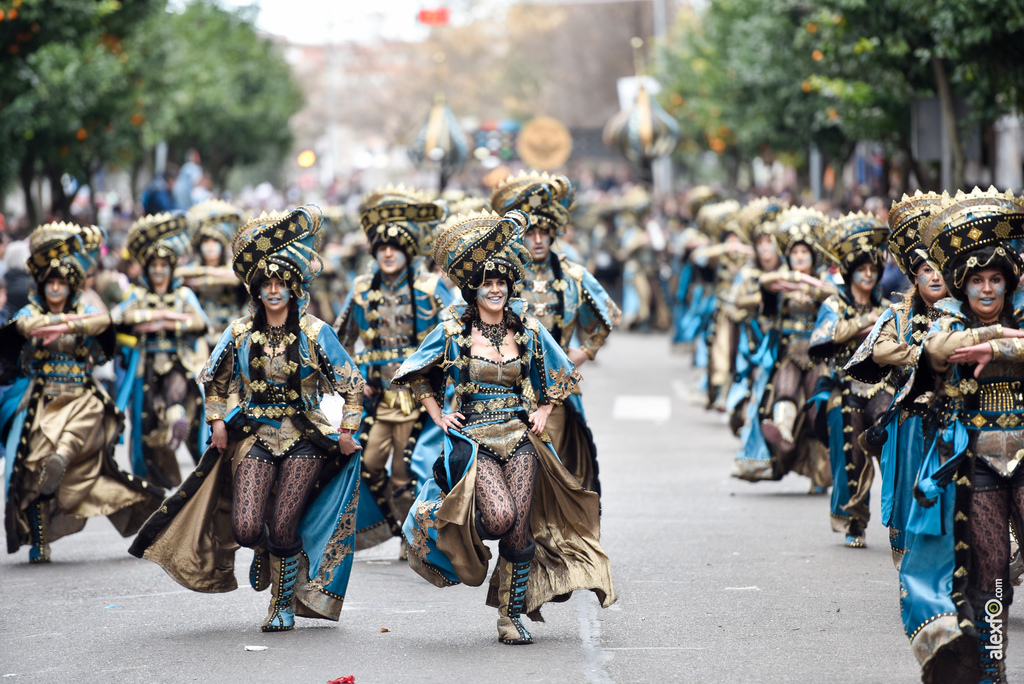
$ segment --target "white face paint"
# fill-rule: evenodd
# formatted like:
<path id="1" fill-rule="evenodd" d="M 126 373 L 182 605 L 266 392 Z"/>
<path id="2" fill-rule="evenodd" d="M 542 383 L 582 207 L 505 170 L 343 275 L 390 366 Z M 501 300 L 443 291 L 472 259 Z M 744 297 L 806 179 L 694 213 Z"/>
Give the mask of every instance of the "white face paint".
<path id="1" fill-rule="evenodd" d="M 70 294 L 70 287 L 65 279 L 58 277 L 52 277 L 46 280 L 44 287 L 44 291 L 47 304 L 59 308 L 63 306 Z"/>
<path id="2" fill-rule="evenodd" d="M 506 282 L 502 279 L 489 279 L 485 284 L 477 289 L 477 300 L 480 306 L 492 311 L 498 311 L 502 309 L 508 297 L 508 287 Z"/>
<path id="3" fill-rule="evenodd" d="M 264 304 L 272 309 L 276 309 L 289 303 L 291 295 L 290 291 L 278 278 L 272 278 L 261 284 L 260 293 L 260 297 Z"/>
<path id="4" fill-rule="evenodd" d="M 221 243 L 212 239 L 205 239 L 200 246 L 200 253 L 204 261 L 208 265 L 219 265 L 223 252 L 223 247 Z"/>
<path id="5" fill-rule="evenodd" d="M 164 259 L 155 259 L 150 265 L 148 271 L 149 278 L 152 284 L 156 285 L 160 285 L 166 282 L 170 279 L 171 269 L 170 263 Z"/>
<path id="6" fill-rule="evenodd" d="M 393 275 L 398 273 L 406 268 L 407 260 L 406 254 L 402 250 L 389 245 L 387 245 L 378 249 L 375 257 L 381 270 L 384 275 Z"/>

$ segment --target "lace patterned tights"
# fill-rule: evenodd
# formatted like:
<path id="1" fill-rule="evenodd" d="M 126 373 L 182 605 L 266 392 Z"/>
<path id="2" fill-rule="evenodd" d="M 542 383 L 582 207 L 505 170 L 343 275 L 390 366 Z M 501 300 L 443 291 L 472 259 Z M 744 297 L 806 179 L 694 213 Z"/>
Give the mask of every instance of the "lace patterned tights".
<path id="1" fill-rule="evenodd" d="M 1010 550 L 1008 529 L 1011 506 L 1015 517 L 1019 522 L 1024 506 L 1024 488 L 1002 489 L 972 493 L 970 506 L 971 546 L 972 565 L 970 583 L 975 589 L 988 594 L 995 593 L 996 580 L 1003 579 L 1003 586 L 1007 587 Z"/>
<path id="2" fill-rule="evenodd" d="M 293 548 L 301 542 L 296 532 L 307 502 L 323 466 L 323 460 L 306 458 L 284 458 L 276 465 L 252 458 L 243 458 L 236 472 L 232 516 L 232 529 L 236 540 L 241 546 L 252 547 L 260 543 L 265 525 L 269 524 L 269 540 L 271 545 L 280 549 Z M 267 505 L 275 480 L 277 484 L 277 492 L 268 521 Z"/>
<path id="3" fill-rule="evenodd" d="M 489 457 L 478 458 L 476 485 L 476 505 L 481 514 L 481 521 L 485 529 L 495 536 L 499 536 L 509 548 L 517 550 L 526 548 L 530 540 L 529 518 L 538 465 L 537 455 L 531 450 L 521 449 L 502 466 Z"/>
<path id="4" fill-rule="evenodd" d="M 803 371 L 794 362 L 786 361 L 781 365 L 772 381 L 775 387 L 775 396 L 776 402 L 784 400 L 792 401 L 799 409 L 807 399 L 812 396 L 819 374 L 817 370 Z M 806 407 L 806 419 L 812 426 L 816 415 L 816 407 Z"/>

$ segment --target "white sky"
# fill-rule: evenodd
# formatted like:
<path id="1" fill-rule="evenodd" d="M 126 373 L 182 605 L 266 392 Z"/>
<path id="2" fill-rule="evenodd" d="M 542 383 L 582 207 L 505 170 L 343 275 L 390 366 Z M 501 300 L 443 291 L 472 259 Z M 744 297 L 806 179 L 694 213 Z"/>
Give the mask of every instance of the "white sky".
<path id="1" fill-rule="evenodd" d="M 428 35 L 428 29 L 417 22 L 417 13 L 424 8 L 434 8 L 445 4 L 442 0 L 435 2 L 420 0 L 220 0 L 225 7 L 258 5 L 260 9 L 257 25 L 263 31 L 284 36 L 292 42 L 304 44 L 322 44 L 330 42 L 369 41 L 378 39 L 401 40 L 415 42 L 422 40 Z"/>

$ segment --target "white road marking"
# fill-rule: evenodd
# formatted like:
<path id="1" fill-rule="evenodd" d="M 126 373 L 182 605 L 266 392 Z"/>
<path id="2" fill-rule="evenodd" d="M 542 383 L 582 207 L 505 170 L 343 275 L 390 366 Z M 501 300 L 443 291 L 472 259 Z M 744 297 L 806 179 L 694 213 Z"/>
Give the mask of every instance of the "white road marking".
<path id="1" fill-rule="evenodd" d="M 615 684 L 613 680 L 604 669 L 607 663 L 611 661 L 614 656 L 601 646 L 601 623 L 597 615 L 597 602 L 590 596 L 582 596 L 576 599 L 579 630 L 582 643 L 583 660 L 582 664 L 583 674 L 588 684 Z"/>
<path id="2" fill-rule="evenodd" d="M 636 395 L 620 395 L 615 397 L 613 408 L 613 419 L 618 420 L 640 420 L 658 422 L 667 422 L 671 416 L 671 401 L 669 396 L 659 395 L 640 396 Z"/>

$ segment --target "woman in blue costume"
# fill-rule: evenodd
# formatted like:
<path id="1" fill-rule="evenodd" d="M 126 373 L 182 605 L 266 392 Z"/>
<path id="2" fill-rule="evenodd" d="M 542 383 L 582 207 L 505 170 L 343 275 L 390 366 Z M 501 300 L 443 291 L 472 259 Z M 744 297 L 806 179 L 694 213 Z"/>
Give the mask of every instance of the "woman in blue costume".
<path id="1" fill-rule="evenodd" d="M 865 443 L 857 438 L 881 416 L 892 400 L 891 390 L 884 380 L 874 383 L 865 383 L 847 375 L 844 367 L 886 308 L 882 301 L 880 279 L 888 254 L 886 247 L 890 234 L 888 226 L 873 216 L 859 212 L 831 221 L 821 248 L 839 268 L 844 282 L 838 293 L 828 298 L 820 308 L 808 351 L 814 361 L 828 363 L 828 370 L 820 387 L 815 390 L 819 399 L 826 402 L 827 433 L 833 479 L 831 503 L 832 530 L 846 534 L 845 543 L 849 548 L 865 547 L 865 532 L 870 516 L 869 495 L 874 476 L 874 466 Z"/>
<path id="2" fill-rule="evenodd" d="M 831 483 L 827 449 L 812 436 L 816 408 L 806 405 L 822 372 L 822 366 L 811 361 L 807 351 L 819 305 L 836 290 L 815 276 L 820 266 L 820 253 L 815 249 L 827 220 L 820 212 L 803 208 L 790 208 L 778 213 L 772 233 L 786 259 L 786 268 L 762 274 L 759 280 L 762 294 L 762 316 L 773 320 L 774 335 L 769 335 L 758 359 L 765 380 L 753 389 L 760 397 L 759 402 L 751 401 L 748 419 L 750 428 L 734 469 L 734 476 L 754 482 L 762 480 L 778 480 L 791 471 L 811 478 L 810 494 L 823 493 Z"/>
<path id="3" fill-rule="evenodd" d="M 173 274 L 174 265 L 189 247 L 189 220 L 187 215 L 165 213 L 142 218 L 134 223 L 128 236 L 127 251 L 142 268 L 141 285 L 132 288 L 125 300 L 110 311 L 117 331 L 137 341 L 132 348 L 126 349 L 125 372 L 121 378 L 117 400 L 120 407 L 128 407 L 131 418 L 130 455 L 133 473 L 159 486 L 169 488 L 181 484 L 181 475 L 175 451 L 183 441 L 197 462 L 206 437 L 202 415 L 202 398 L 193 381 L 202 361 L 195 349 L 196 339 L 210 326 L 196 295 Z"/>
<path id="4" fill-rule="evenodd" d="M 721 305 L 729 321 L 736 327 L 735 372 L 727 395 L 724 399 L 725 407 L 730 416 L 730 427 L 738 437 L 746 423 L 752 383 L 768 372 L 760 373 L 758 367 L 761 351 L 772 325 L 771 319 L 761 315 L 762 295 L 760 281 L 762 275 L 777 270 L 781 265 L 781 258 L 773 237 L 765 229 L 774 226 L 773 219 L 788 206 L 777 198 L 756 198 L 742 208 L 737 217 L 737 230 L 742 233 L 744 242 L 753 246 L 754 261 L 741 267 Z M 761 380 L 757 401 L 759 401 L 767 378 Z"/>
<path id="5" fill-rule="evenodd" d="M 50 541 L 81 530 L 89 517 L 106 515 L 124 537 L 135 533 L 149 514 L 158 506 L 164 492 L 122 471 L 114 461 L 114 448 L 124 426 L 124 415 L 92 375 L 93 368 L 113 353 L 114 336 L 109 315 L 84 302 L 81 295 L 88 271 L 94 264 L 84 244 L 93 241 L 98 249 L 103 234 L 98 228 L 53 222 L 36 228 L 30 237 L 28 268 L 38 287 L 29 293 L 29 301 L 0 332 L 4 376 L 17 378 L 6 388 L 0 408 L 0 416 L 6 448 L 6 498 L 5 521 L 8 553 L 15 553 L 22 544 L 30 544 L 30 563 L 50 563 Z"/>
<path id="6" fill-rule="evenodd" d="M 696 218 L 704 204 L 720 201 L 720 195 L 708 186 L 697 186 L 689 191 L 687 196 L 690 212 L 690 225 L 684 230 L 683 251 L 681 255 L 681 267 L 676 289 L 673 344 L 687 347 L 695 342 L 699 330 L 703 330 L 702 326 L 703 318 L 709 310 L 709 303 L 713 301 L 711 284 L 714 272 L 710 269 L 702 269 L 693 260 L 694 251 L 707 244 L 708 238 L 697 225 Z"/>
<path id="7" fill-rule="evenodd" d="M 921 241 L 920 224 L 941 203 L 942 195 L 918 192 L 912 197 L 906 196 L 892 207 L 888 221 L 891 232 L 888 247 L 900 269 L 915 281 L 902 300 L 886 309 L 875 323 L 872 330 L 845 367 L 847 374 L 855 380 L 873 385 L 885 380 L 901 392 L 875 431 L 862 433 L 866 448 L 871 448 L 870 440 L 885 441 L 879 458 L 883 482 L 881 496 L 882 523 L 889 528 L 894 565 L 898 571 L 907 546 L 907 522 L 913 497 L 912 490 L 928 441 L 934 432 L 928 398 L 906 386 L 906 380 L 918 365 L 922 343 L 932 324 L 942 314 L 935 304 L 948 294 L 940 273 L 933 263 L 929 263 Z"/>
<path id="8" fill-rule="evenodd" d="M 926 364 L 939 378 L 934 385 L 939 437 L 926 455 L 918 479 L 909 529 L 915 533 L 946 537 L 947 544 L 933 546 L 930 560 L 931 580 L 944 597 L 948 592 L 957 611 L 945 619 L 949 640 L 957 636 L 952 619 L 966 635 L 976 637 L 977 648 L 969 660 L 959 660 L 961 668 L 976 668 L 980 657 L 981 677 L 966 675 L 956 681 L 1005 682 L 1005 653 L 1008 608 L 1014 595 L 1009 573 L 1010 549 L 1008 527 L 1022 528 L 1024 505 L 1024 470 L 1018 467 L 1024 452 L 1024 403 L 1019 386 L 1024 372 L 1024 333 L 1014 315 L 1014 297 L 1024 265 L 1009 241 L 1024 236 L 1024 201 L 993 190 L 944 197 L 940 209 L 923 221 L 922 233 L 931 259 L 942 269 L 944 281 L 955 300 L 938 303 L 945 315 L 935 323 L 924 342 L 921 365 Z M 911 548 L 903 563 L 910 561 L 919 550 Z M 951 681 L 948 674 L 933 681 Z M 922 603 L 930 597 L 921 591 Z"/>
<path id="9" fill-rule="evenodd" d="M 886 379 L 900 390 L 875 434 L 884 426 L 884 440 L 880 460 L 882 478 L 881 499 L 882 522 L 888 526 L 894 564 L 899 572 L 902 620 L 914 654 L 920 664 L 923 682 L 960 681 L 946 678 L 975 648 L 973 641 L 961 632 L 951 594 L 953 542 L 952 533 L 911 532 L 911 513 L 914 503 L 914 489 L 924 456 L 935 439 L 937 417 L 932 405 L 934 378 L 927 364 L 921 365 L 922 344 L 934 321 L 944 315 L 942 306 L 956 306 L 953 300 L 943 299 L 948 293 L 937 265 L 929 261 L 921 239 L 921 224 L 942 206 L 942 195 L 918 192 L 912 197 L 906 196 L 891 209 L 888 220 L 892 233 L 888 247 L 902 270 L 916 281 L 903 300 L 887 308 L 845 368 L 851 377 L 870 384 Z"/>
<path id="10" fill-rule="evenodd" d="M 428 234 L 448 215 L 443 202 L 430 202 L 423 193 L 401 186 L 388 186 L 371 192 L 362 202 L 360 220 L 376 262 L 376 271 L 358 276 L 335 326 L 343 345 L 351 352 L 366 380 L 360 435 L 362 451 L 362 486 L 357 518 L 356 550 L 366 549 L 402 534 L 401 528 L 422 482 L 429 478 L 432 466 L 441 447 L 442 433 L 411 395 L 408 387 L 391 387 L 393 374 L 437 325 L 454 298 L 435 273 L 417 273 L 413 261 L 423 256 L 420 252 L 421 235 Z M 403 544 L 399 558 L 408 556 Z"/>
<path id="11" fill-rule="evenodd" d="M 264 215 L 245 224 L 235 239 L 232 267 L 252 296 L 251 315 L 234 321 L 225 332 L 200 375 L 212 434 L 210 445 L 194 472 L 146 523 L 129 552 L 155 562 L 186 588 L 204 593 L 235 590 L 234 555 L 240 545 L 255 549 L 248 580 L 256 591 L 273 588 L 268 615 L 261 628 L 266 632 L 292 630 L 295 615 L 338 621 L 352 564 L 359 479 L 358 446 L 351 434 L 358 428 L 364 381 L 330 325 L 306 313 L 309 285 L 314 276 L 322 215 L 317 207 L 309 204 L 281 217 Z M 333 428 L 319 408 L 324 392 L 335 392 L 344 397 L 345 405 L 340 431 Z"/>
<path id="12" fill-rule="evenodd" d="M 183 279 L 185 285 L 194 291 L 207 318 L 209 326 L 203 338 L 206 346 L 201 348 L 204 356 L 215 347 L 223 332 L 231 322 L 240 317 L 249 297 L 244 287 L 230 268 L 231 245 L 242 220 L 241 211 L 227 202 L 217 199 L 210 199 L 192 206 L 188 211 L 192 224 L 190 239 L 194 251 L 192 263 L 175 268 L 175 276 Z"/>
<path id="13" fill-rule="evenodd" d="M 560 463 L 544 430 L 553 406 L 565 401 L 581 378 L 556 341 L 536 319 L 523 313 L 524 302 L 508 298 L 523 274 L 522 260 L 531 258 L 520 241 L 529 224 L 528 215 L 513 209 L 503 218 L 491 212 L 451 218 L 437 240 L 433 257 L 460 289 L 468 304 L 453 308 L 454 318 L 437 327 L 395 375 L 392 383 L 408 385 L 437 425 L 446 432 L 444 453 L 434 465 L 434 479 L 425 484 L 403 528 L 410 546 L 410 565 L 429 582 L 442 587 L 462 582 L 476 587 L 485 581 L 490 553 L 482 540 L 499 539 L 499 557 L 487 603 L 499 607 L 498 638 L 509 645 L 533 643 L 520 618 L 525 613 L 539 619 L 538 609 L 547 601 L 562 600 L 575 589 L 593 589 L 604 607 L 615 601 L 608 559 L 599 542 L 599 506 L 597 493 L 586 491 Z M 448 380 L 455 384 L 453 412 L 442 414 L 441 403 Z"/>

